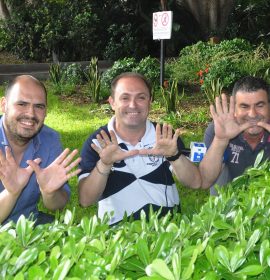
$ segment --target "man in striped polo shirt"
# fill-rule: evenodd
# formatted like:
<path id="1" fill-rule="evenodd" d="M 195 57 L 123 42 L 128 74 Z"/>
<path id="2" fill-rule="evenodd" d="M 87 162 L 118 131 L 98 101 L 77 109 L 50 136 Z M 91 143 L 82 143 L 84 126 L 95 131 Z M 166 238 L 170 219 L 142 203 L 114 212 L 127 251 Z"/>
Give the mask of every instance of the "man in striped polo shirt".
<path id="1" fill-rule="evenodd" d="M 166 124 L 162 126 L 148 120 L 151 101 L 151 86 L 144 76 L 131 72 L 121 74 L 114 79 L 111 86 L 111 95 L 109 99 L 110 104 L 115 113 L 109 123 L 99 129 L 88 138 L 84 144 L 81 154 L 82 160 L 80 164 L 81 173 L 79 175 L 79 194 L 81 206 L 86 207 L 98 201 L 98 215 L 101 219 L 106 213 L 111 214 L 109 223 L 113 224 L 122 220 L 125 215 L 134 217 L 136 219 L 140 217 L 140 211 L 144 209 L 147 214 L 151 205 L 155 211 L 162 208 L 161 214 L 166 213 L 179 205 L 179 195 L 173 179 L 172 172 L 184 185 L 199 189 L 201 182 L 201 178 L 197 167 L 186 158 L 181 152 L 185 147 L 179 136 L 179 130 L 173 131 L 171 126 Z"/>

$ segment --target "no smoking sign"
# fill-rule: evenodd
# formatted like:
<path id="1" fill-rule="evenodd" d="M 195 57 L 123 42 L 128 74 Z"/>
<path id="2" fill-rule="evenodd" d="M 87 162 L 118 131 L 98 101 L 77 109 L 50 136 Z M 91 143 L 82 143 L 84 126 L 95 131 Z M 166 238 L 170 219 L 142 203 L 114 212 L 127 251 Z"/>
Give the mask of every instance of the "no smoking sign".
<path id="1" fill-rule="evenodd" d="M 159 12 L 153 13 L 153 22 L 152 20 L 153 26 L 153 39 L 156 40 L 165 39 L 169 39 L 171 38 L 172 22 L 172 18 L 173 14 L 172 11 L 162 11 L 164 12 Z"/>

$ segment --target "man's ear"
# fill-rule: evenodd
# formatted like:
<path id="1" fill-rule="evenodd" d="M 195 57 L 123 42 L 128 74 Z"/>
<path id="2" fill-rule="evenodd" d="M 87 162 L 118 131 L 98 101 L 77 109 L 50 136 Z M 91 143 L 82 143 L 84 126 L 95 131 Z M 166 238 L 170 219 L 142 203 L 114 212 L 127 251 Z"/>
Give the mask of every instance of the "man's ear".
<path id="1" fill-rule="evenodd" d="M 114 100 L 112 96 L 111 97 L 110 95 L 108 100 L 112 109 L 113 111 L 114 109 Z"/>
<path id="2" fill-rule="evenodd" d="M 0 102 L 1 106 L 1 110 L 4 114 L 6 112 L 7 102 L 6 98 L 4 97 L 2 97 Z"/>

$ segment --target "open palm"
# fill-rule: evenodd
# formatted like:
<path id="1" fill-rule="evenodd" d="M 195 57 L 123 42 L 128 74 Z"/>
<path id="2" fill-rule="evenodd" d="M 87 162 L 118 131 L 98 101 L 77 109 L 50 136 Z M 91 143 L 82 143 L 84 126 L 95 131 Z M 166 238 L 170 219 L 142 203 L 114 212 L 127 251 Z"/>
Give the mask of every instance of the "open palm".
<path id="1" fill-rule="evenodd" d="M 72 151 L 69 155 L 69 149 L 65 149 L 49 166 L 43 169 L 37 164 L 33 161 L 26 161 L 34 169 L 40 189 L 45 193 L 50 194 L 56 191 L 60 188 L 72 177 L 77 175 L 81 171 L 78 169 L 72 172 L 72 169 L 78 165 L 82 158 L 78 158 L 73 161 L 73 159 L 78 152 L 77 150 Z"/>
<path id="2" fill-rule="evenodd" d="M 5 155 L 3 154 L 1 150 L 0 151 L 0 178 L 1 180 L 3 185 L 8 192 L 14 194 L 20 193 L 27 184 L 31 175 L 34 172 L 31 166 L 26 167 L 28 168 L 21 168 L 16 162 L 13 156 L 9 147 L 5 147 Z M 40 163 L 40 159 L 36 159 L 36 163 Z"/>

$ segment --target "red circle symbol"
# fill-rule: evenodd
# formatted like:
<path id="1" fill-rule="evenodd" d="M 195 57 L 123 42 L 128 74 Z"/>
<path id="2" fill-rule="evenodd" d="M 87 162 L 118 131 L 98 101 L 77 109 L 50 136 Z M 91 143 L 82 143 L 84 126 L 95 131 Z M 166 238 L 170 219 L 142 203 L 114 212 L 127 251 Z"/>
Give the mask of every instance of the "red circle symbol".
<path id="1" fill-rule="evenodd" d="M 158 24 L 158 18 L 157 14 L 154 14 L 153 23 L 156 28 Z"/>
<path id="2" fill-rule="evenodd" d="M 166 26 L 168 24 L 169 20 L 169 15 L 167 13 L 163 13 L 161 18 L 161 22 L 163 26 Z"/>

